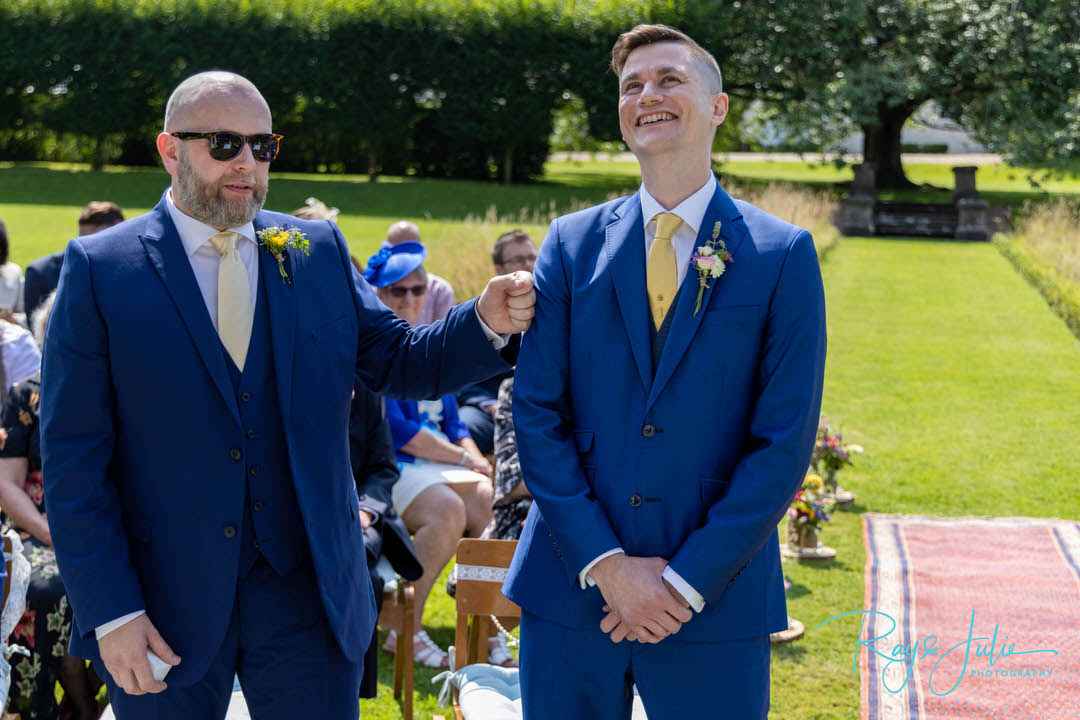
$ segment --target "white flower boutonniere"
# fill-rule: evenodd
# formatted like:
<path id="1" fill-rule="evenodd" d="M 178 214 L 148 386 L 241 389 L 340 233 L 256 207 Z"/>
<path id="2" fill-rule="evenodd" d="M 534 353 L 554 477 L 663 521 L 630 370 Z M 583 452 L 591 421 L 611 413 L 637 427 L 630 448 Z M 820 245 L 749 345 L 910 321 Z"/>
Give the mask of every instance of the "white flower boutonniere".
<path id="1" fill-rule="evenodd" d="M 718 238 L 722 223 L 718 220 L 714 226 L 711 239 L 703 246 L 699 246 L 692 256 L 691 266 L 699 272 L 699 290 L 694 312 L 695 317 L 700 308 L 704 292 L 708 285 L 709 279 L 719 278 L 725 270 L 728 263 L 733 263 L 733 258 L 727 250 L 724 241 Z"/>
<path id="2" fill-rule="evenodd" d="M 259 245 L 266 248 L 277 262 L 280 274 L 285 282 L 291 282 L 283 266 L 285 250 L 290 247 L 308 254 L 309 243 L 305 234 L 294 228 L 283 228 L 275 226 L 258 231 Z"/>

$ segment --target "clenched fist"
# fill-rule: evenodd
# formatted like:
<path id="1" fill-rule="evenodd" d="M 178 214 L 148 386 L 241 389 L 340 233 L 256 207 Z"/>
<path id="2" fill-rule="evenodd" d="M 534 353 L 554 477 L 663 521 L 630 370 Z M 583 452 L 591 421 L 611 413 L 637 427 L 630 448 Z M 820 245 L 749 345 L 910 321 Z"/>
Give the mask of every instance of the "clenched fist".
<path id="1" fill-rule="evenodd" d="M 535 297 L 532 274 L 526 271 L 518 271 L 507 275 L 496 276 L 489 281 L 477 303 L 476 307 L 480 318 L 496 334 L 512 334 L 522 332 L 528 328 L 534 315 Z"/>

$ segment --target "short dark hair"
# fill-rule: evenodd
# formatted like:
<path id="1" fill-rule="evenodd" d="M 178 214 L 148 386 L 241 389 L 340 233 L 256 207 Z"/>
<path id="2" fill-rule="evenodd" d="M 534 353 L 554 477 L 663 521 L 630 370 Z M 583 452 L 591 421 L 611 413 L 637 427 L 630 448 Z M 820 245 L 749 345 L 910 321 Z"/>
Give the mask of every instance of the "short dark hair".
<path id="1" fill-rule="evenodd" d="M 611 66 L 616 76 L 620 75 L 628 57 L 633 50 L 646 45 L 663 42 L 671 42 L 681 44 L 687 47 L 691 55 L 698 63 L 704 72 L 704 80 L 714 82 L 715 93 L 722 92 L 723 85 L 721 68 L 715 58 L 686 34 L 678 30 L 662 24 L 649 25 L 641 24 L 620 35 L 612 49 Z"/>
<path id="2" fill-rule="evenodd" d="M 100 225 L 108 227 L 124 221 L 124 217 L 121 208 L 115 203 L 107 201 L 91 201 L 83 209 L 78 220 L 78 225 Z"/>
<path id="3" fill-rule="evenodd" d="M 493 246 L 491 253 L 493 265 L 503 265 L 503 256 L 506 246 L 520 242 L 533 242 L 530 236 L 524 230 L 518 229 L 514 229 L 499 236 Z"/>
<path id="4" fill-rule="evenodd" d="M 0 265 L 6 264 L 9 256 L 9 243 L 5 225 L 0 218 Z"/>

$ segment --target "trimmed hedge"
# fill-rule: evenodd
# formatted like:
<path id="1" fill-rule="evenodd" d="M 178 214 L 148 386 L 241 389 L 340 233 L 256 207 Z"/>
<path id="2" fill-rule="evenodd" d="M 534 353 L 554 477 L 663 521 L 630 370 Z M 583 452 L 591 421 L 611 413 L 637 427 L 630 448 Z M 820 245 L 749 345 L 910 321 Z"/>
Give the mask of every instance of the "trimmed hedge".
<path id="1" fill-rule="evenodd" d="M 741 5 L 714 1 L 634 0 L 151 0 L 3 0 L 0 9 L 0 159 L 46 159 L 50 150 L 70 152 L 74 142 L 97 163 L 151 164 L 157 161 L 153 146 L 169 92 L 185 77 L 203 69 L 224 68 L 244 74 L 260 87 L 274 113 L 276 130 L 288 137 L 276 167 L 283 170 L 414 173 L 469 178 L 523 178 L 540 170 L 547 152 L 554 108 L 574 97 L 581 98 L 589 117 L 591 135 L 600 140 L 618 140 L 615 82 L 608 68 L 610 48 L 619 33 L 639 22 L 665 22 L 684 29 L 725 63 L 739 66 L 740 87 L 758 96 L 776 79 L 776 63 L 790 62 L 790 45 L 780 44 L 772 26 L 780 16 L 793 23 L 821 21 L 821 5 L 843 4 L 842 0 L 779 0 Z M 814 63 L 812 43 L 783 81 L 794 88 L 824 76 Z"/>
<path id="2" fill-rule="evenodd" d="M 1054 270 L 1035 258 L 1033 254 L 1024 247 L 1023 239 L 1001 234 L 994 236 L 993 241 L 1001 253 L 1014 267 L 1042 296 L 1054 312 L 1061 317 L 1076 337 L 1080 340 L 1080 287 L 1060 277 Z"/>

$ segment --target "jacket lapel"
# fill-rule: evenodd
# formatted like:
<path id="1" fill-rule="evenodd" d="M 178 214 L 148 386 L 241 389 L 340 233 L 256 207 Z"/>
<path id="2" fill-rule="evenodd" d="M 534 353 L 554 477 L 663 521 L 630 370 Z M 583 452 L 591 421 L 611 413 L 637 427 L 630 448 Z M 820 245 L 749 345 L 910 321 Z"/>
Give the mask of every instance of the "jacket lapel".
<path id="1" fill-rule="evenodd" d="M 647 322 L 651 322 L 648 310 L 645 286 L 645 268 L 644 233 L 639 194 L 634 194 L 616 212 L 618 219 L 606 227 L 606 247 L 608 263 L 620 310 L 644 390 L 648 392 L 652 374 L 652 363 Z"/>
<path id="2" fill-rule="evenodd" d="M 140 238 L 151 263 L 161 278 L 171 297 L 212 379 L 237 423 L 241 423 L 234 390 L 220 346 L 219 337 L 212 323 L 203 297 L 177 231 L 170 217 L 164 197 L 149 214 L 145 232 Z"/>
<path id="3" fill-rule="evenodd" d="M 700 310 L 695 314 L 694 310 L 700 285 L 698 272 L 690 266 L 679 292 L 667 340 L 654 377 L 645 411 L 650 409 L 677 367 L 699 327 L 716 284 L 725 280 L 725 276 L 709 280 L 702 298 Z M 721 222 L 720 237 L 733 257 L 744 236 L 739 214 L 730 196 L 718 185 L 703 219 L 694 248 L 704 245 L 711 239 L 716 222 Z M 732 264 L 725 272 L 735 272 L 738 265 Z"/>
<path id="4" fill-rule="evenodd" d="M 284 253 L 284 268 L 288 276 L 288 281 L 281 277 L 276 260 L 266 251 L 259 247 L 259 273 L 268 303 L 268 311 L 271 330 L 271 342 L 282 421 L 287 423 L 291 407 L 291 393 L 296 317 L 296 285 L 304 280 L 297 276 L 293 255 L 295 251 L 287 249 Z M 253 221 L 256 233 L 268 227 L 261 211 Z"/>

